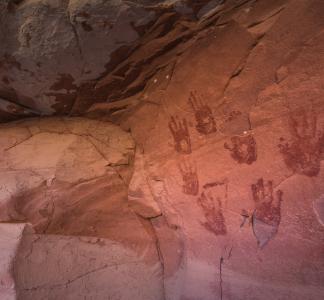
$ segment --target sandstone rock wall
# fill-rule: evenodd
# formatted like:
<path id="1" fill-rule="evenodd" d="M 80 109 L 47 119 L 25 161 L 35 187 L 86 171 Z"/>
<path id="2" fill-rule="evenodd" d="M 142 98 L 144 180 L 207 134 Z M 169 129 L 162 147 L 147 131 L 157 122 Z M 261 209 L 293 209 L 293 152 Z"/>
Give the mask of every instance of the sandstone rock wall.
<path id="1" fill-rule="evenodd" d="M 109 297 L 123 299 L 160 299 L 162 294 L 162 273 L 161 264 L 156 246 L 156 237 L 149 221 L 137 216 L 128 206 L 127 198 L 128 184 L 133 171 L 134 143 L 130 135 L 111 123 L 80 118 L 49 118 L 47 119 L 33 119 L 2 125 L 0 129 L 1 158 L 0 203 L 0 220 L 3 224 L 0 234 L 1 242 L 1 298 L 12 299 L 77 299 L 82 296 L 100 300 Z M 36 233 L 17 237 L 26 222 L 30 223 Z M 128 289 L 121 288 L 127 283 Z M 17 249 L 22 238 L 22 246 Z"/>
<path id="2" fill-rule="evenodd" d="M 27 0 L 9 5 L 12 14 L 1 13 L 2 22 L 13 19 L 26 22 L 20 15 L 35 10 L 42 17 L 44 6 L 55 14 L 45 22 L 53 22 L 54 33 L 67 42 L 65 50 L 46 43 L 44 47 L 56 57 L 69 58 L 68 73 L 45 67 L 39 71 L 49 75 L 48 80 L 39 80 L 46 88 L 53 84 L 54 74 L 61 74 L 50 96 L 57 97 L 64 86 L 64 97 L 55 102 L 55 113 L 73 115 L 85 112 L 82 117 L 55 117 L 27 119 L 0 126 L 1 179 L 0 220 L 6 223 L 30 223 L 35 232 L 15 237 L 10 259 L 6 259 L 4 293 L 10 290 L 13 277 L 18 299 L 78 299 L 83 296 L 92 299 L 155 299 L 186 300 L 233 299 L 237 300 L 302 299 L 318 300 L 324 298 L 324 195 L 324 84 L 324 3 L 320 0 L 289 0 L 167 1 L 126 1 L 80 1 L 41 3 Z M 12 112 L 3 109 L 3 119 L 42 113 L 53 113 L 53 104 L 44 89 L 40 93 L 45 101 L 33 96 L 33 105 L 3 97 L 20 109 Z M 30 88 L 25 79 L 35 80 L 32 76 L 20 77 L 26 71 L 11 56 L 1 68 L 5 74 L 18 70 L 12 78 L 19 78 L 22 89 L 15 87 L 15 93 L 24 94 L 23 88 Z M 101 51 L 113 52 L 116 45 L 102 36 L 108 33 L 121 40 L 116 60 L 106 61 Z M 119 24 L 103 27 L 103 16 L 109 16 Z M 7 47 L 17 47 L 15 40 L 8 36 Z M 113 13 L 106 15 L 99 7 L 109 7 Z M 14 31 L 19 23 L 11 22 Z M 45 62 L 56 66 L 54 59 Z M 69 22 L 71 31 L 63 28 Z M 105 43 L 94 43 L 103 38 Z M 39 43 L 34 50 L 41 51 Z"/>
<path id="3" fill-rule="evenodd" d="M 136 142 L 143 148 L 146 174 L 164 219 L 163 224 L 171 231 L 181 247 L 175 247 L 175 242 L 166 238 L 166 233 L 157 230 L 158 237 L 164 242 L 162 252 L 166 267 L 174 270 L 165 277 L 167 299 L 323 299 L 324 261 L 323 251 L 324 231 L 321 219 L 323 188 L 324 118 L 323 67 L 324 25 L 322 16 L 324 9 L 322 1 L 246 1 L 237 8 L 222 6 L 209 29 L 201 33 L 175 63 L 171 71 L 164 70 L 157 74 L 139 97 L 140 105 L 118 118 L 122 127 L 131 129 Z M 169 261 L 170 252 L 178 254 L 178 262 Z"/>

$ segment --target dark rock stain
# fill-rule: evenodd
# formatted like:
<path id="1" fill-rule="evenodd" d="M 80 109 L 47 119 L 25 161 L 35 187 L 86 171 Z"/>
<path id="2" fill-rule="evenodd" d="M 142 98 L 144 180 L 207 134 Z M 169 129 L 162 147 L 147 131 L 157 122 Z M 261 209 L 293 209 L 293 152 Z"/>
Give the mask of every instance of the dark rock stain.
<path id="1" fill-rule="evenodd" d="M 267 244 L 269 240 L 273 238 L 277 233 L 280 224 L 281 218 L 281 205 L 283 193 L 280 189 L 274 194 L 273 187 L 273 181 L 268 181 L 264 182 L 263 178 L 260 178 L 257 183 L 251 185 L 252 195 L 253 199 L 255 203 L 255 210 L 253 214 L 252 220 L 253 226 L 253 230 L 258 242 L 258 244 L 261 248 Z"/>
<path id="2" fill-rule="evenodd" d="M 202 209 L 206 220 L 207 221 L 201 224 L 208 230 L 212 232 L 216 235 L 224 235 L 228 232 L 227 231 L 225 223 L 225 219 L 223 215 L 222 208 L 222 203 L 220 198 L 215 199 L 211 196 L 206 195 L 203 191 L 201 195 L 197 200 L 198 204 Z"/>
<path id="3" fill-rule="evenodd" d="M 183 187 L 182 185 L 183 192 L 184 194 L 191 195 L 195 196 L 198 195 L 199 189 L 199 182 L 196 165 L 195 167 L 189 162 L 184 162 L 180 164 L 179 165 L 179 170 L 181 174 L 183 182 Z"/>
<path id="4" fill-rule="evenodd" d="M 307 113 L 305 109 L 301 109 L 290 116 L 289 123 L 289 127 L 291 135 L 291 141 L 287 142 L 282 136 L 280 139 L 280 143 L 278 146 L 286 164 L 289 169 L 298 174 L 307 175 L 305 176 L 313 177 L 318 175 L 320 171 L 320 163 L 324 150 L 324 133 L 318 130 L 317 125 L 317 117 L 315 111 L 311 110 Z"/>
<path id="5" fill-rule="evenodd" d="M 185 154 L 189 154 L 192 152 L 191 147 L 191 142 L 188 128 L 187 121 L 184 117 L 182 121 L 175 117 L 171 116 L 171 118 L 169 122 L 169 128 L 174 140 L 174 145 L 175 149 L 178 153 Z"/>
<path id="6" fill-rule="evenodd" d="M 211 133 L 216 132 L 216 123 L 211 109 L 204 101 L 200 95 L 199 97 L 198 92 L 194 91 L 190 93 L 189 100 L 188 100 L 194 112 L 195 117 L 196 121 L 196 128 L 199 133 L 206 135 Z"/>
<path id="7" fill-rule="evenodd" d="M 231 157 L 240 164 L 245 163 L 249 165 L 256 161 L 257 159 L 257 147 L 256 142 L 253 136 L 254 135 L 247 135 L 245 136 L 235 136 L 231 138 L 231 146 L 227 143 L 224 144 L 224 148 L 230 151 L 231 153 Z"/>

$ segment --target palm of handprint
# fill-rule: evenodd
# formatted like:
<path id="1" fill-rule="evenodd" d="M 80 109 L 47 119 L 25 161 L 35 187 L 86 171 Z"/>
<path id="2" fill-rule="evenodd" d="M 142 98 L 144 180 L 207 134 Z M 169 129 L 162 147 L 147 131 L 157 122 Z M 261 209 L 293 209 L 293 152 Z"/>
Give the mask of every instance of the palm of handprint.
<path id="1" fill-rule="evenodd" d="M 258 241 L 259 246 L 262 247 L 277 233 L 278 229 L 281 219 L 281 205 L 283 192 L 279 190 L 274 194 L 272 181 L 268 181 L 264 182 L 263 177 L 257 181 L 257 183 L 251 185 L 253 199 L 255 203 L 255 210 L 253 216 L 253 230 L 256 237 Z"/>
<path id="2" fill-rule="evenodd" d="M 192 92 L 191 91 L 189 98 L 189 102 L 193 110 L 194 110 L 196 122 L 196 128 L 198 132 L 205 135 L 211 133 L 216 132 L 216 125 L 215 120 L 210 107 L 205 103 L 203 102 L 202 98 L 198 95 L 196 91 Z"/>
<path id="3" fill-rule="evenodd" d="M 320 163 L 322 155 L 324 152 L 324 133 L 318 130 L 317 125 L 317 117 L 314 111 L 312 110 L 308 113 L 303 109 L 291 116 L 290 115 L 289 126 L 292 139 L 291 143 L 286 142 L 284 138 L 280 139 L 279 149 L 283 156 L 287 167 L 296 173 L 311 177 L 319 175 L 320 170 Z"/>
<path id="4" fill-rule="evenodd" d="M 177 118 L 171 116 L 171 120 L 169 122 L 169 128 L 172 134 L 174 140 L 174 144 L 175 150 L 179 153 L 186 154 L 190 154 L 191 152 L 191 142 L 188 127 L 187 122 L 185 118 L 181 121 Z"/>
<path id="5" fill-rule="evenodd" d="M 224 148 L 229 150 L 231 153 L 231 157 L 239 163 L 241 164 L 242 163 L 251 164 L 257 160 L 257 151 L 256 142 L 253 136 L 251 135 L 241 136 L 235 136 L 231 138 L 231 142 L 232 146 L 227 143 L 224 144 Z"/>
<path id="6" fill-rule="evenodd" d="M 219 197 L 218 199 L 217 197 L 216 202 L 212 196 L 208 195 L 207 196 L 205 192 L 202 192 L 201 196 L 199 197 L 197 201 L 199 205 L 202 209 L 206 220 L 207 221 L 201 224 L 208 230 L 212 232 L 216 235 L 224 235 L 228 232 L 227 231 L 225 223 L 225 219 L 223 215 L 222 208 L 222 203 Z"/>
<path id="7" fill-rule="evenodd" d="M 182 178 L 183 182 L 183 186 L 182 186 L 184 194 L 196 196 L 198 194 L 199 190 L 199 182 L 196 167 L 191 164 L 192 163 L 186 162 L 181 163 L 183 164 L 179 164 L 179 168 Z"/>

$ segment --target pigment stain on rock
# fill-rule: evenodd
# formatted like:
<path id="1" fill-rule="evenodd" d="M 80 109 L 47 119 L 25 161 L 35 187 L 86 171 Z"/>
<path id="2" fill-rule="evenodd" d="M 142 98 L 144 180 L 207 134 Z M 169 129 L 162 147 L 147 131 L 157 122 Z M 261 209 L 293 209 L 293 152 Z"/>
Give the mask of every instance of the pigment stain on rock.
<path id="1" fill-rule="evenodd" d="M 264 182 L 263 178 L 260 178 L 255 185 L 253 183 L 251 187 L 252 191 L 252 196 L 255 203 L 255 210 L 253 214 L 252 220 L 253 226 L 253 231 L 257 239 L 258 244 L 261 249 L 277 234 L 281 219 L 281 203 L 283 199 L 283 193 L 280 189 L 274 192 L 273 187 L 273 181 L 268 181 Z"/>
<path id="2" fill-rule="evenodd" d="M 257 159 L 257 147 L 256 142 L 253 136 L 254 135 L 248 134 L 250 135 L 240 136 L 235 136 L 231 138 L 231 146 L 227 143 L 224 144 L 225 149 L 229 150 L 231 154 L 231 157 L 240 164 L 244 163 L 249 165 L 256 161 Z"/>
<path id="3" fill-rule="evenodd" d="M 196 122 L 196 128 L 199 133 L 205 135 L 216 132 L 216 124 L 212 111 L 210 107 L 196 91 L 192 91 L 190 94 L 189 99 L 189 103 L 191 106 L 195 116 Z"/>
<path id="4" fill-rule="evenodd" d="M 179 164 L 179 171 L 180 171 L 183 182 L 182 189 L 184 194 L 191 195 L 195 196 L 198 195 L 199 189 L 199 181 L 197 171 L 197 167 L 188 161 L 183 161 L 183 162 Z"/>
<path id="5" fill-rule="evenodd" d="M 288 142 L 284 138 L 280 138 L 280 143 L 278 146 L 288 168 L 295 173 L 312 177 L 317 176 L 320 171 L 320 164 L 324 150 L 324 132 L 318 128 L 318 122 L 316 113 L 313 108 L 307 111 L 306 109 L 302 108 L 290 115 L 289 122 L 289 127 L 292 141 Z"/>
<path id="6" fill-rule="evenodd" d="M 177 117 L 171 116 L 170 120 L 168 125 L 174 141 L 174 147 L 177 152 L 181 154 L 189 154 L 192 152 L 191 147 L 191 141 L 190 137 L 189 130 L 186 118 L 184 118 L 181 120 Z"/>

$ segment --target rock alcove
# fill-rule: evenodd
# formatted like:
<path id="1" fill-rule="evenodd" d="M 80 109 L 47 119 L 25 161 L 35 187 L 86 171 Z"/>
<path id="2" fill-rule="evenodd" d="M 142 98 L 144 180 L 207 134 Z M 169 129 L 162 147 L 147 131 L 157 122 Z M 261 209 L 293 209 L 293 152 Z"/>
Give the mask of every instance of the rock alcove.
<path id="1" fill-rule="evenodd" d="M 79 299 L 150 300 L 266 300 L 270 299 L 319 300 L 324 298 L 324 4 L 321 0 L 153 0 L 134 1 L 114 0 L 0 0 L 0 13 L 0 299 L 39 300 Z"/>

